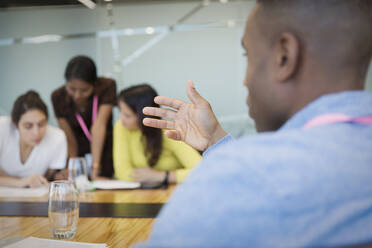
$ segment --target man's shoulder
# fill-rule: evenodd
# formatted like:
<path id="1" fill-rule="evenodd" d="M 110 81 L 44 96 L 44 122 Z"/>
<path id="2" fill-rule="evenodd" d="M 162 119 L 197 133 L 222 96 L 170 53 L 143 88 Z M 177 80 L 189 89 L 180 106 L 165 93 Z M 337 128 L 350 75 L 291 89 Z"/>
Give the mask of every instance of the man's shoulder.
<path id="1" fill-rule="evenodd" d="M 341 125 L 335 126 L 330 125 L 308 130 L 299 129 L 285 130 L 277 132 L 260 134 L 252 137 L 246 137 L 232 141 L 213 150 L 203 159 L 203 164 L 196 169 L 195 180 L 201 180 L 213 171 L 214 177 L 208 177 L 212 181 L 216 180 L 216 185 L 220 179 L 234 178 L 239 179 L 242 184 L 248 184 L 252 178 L 262 177 L 262 180 L 271 180 L 284 178 L 288 177 L 306 179 L 310 175 L 322 175 L 325 177 L 347 177 L 352 170 L 358 168 L 359 171 L 371 171 L 369 164 L 372 158 L 368 150 L 372 143 L 372 133 L 357 126 L 349 125 Z M 317 180 L 321 177 L 312 177 L 313 180 Z M 333 168 L 337 163 L 337 169 Z M 353 163 L 353 167 L 349 166 Z"/>
<path id="2" fill-rule="evenodd" d="M 252 136 L 244 137 L 237 139 L 232 140 L 225 144 L 218 147 L 210 153 L 209 157 L 214 158 L 212 157 L 223 156 L 235 158 L 246 157 L 255 156 L 253 157 L 263 156 L 267 157 L 269 153 L 272 155 L 277 152 L 281 153 L 286 149 L 294 151 L 294 150 L 299 151 L 307 148 L 302 145 L 311 143 L 312 136 L 298 130 L 291 130 L 293 131 L 273 132 L 269 132 Z"/>
<path id="3" fill-rule="evenodd" d="M 266 177 L 270 177 L 281 176 L 282 171 L 298 174 L 300 176 L 308 170 L 318 170 L 310 165 L 315 164 L 319 164 L 324 158 L 326 151 L 322 145 L 330 138 L 325 134 L 322 136 L 318 134 L 327 132 L 318 130 L 309 132 L 305 132 L 301 130 L 291 130 L 286 131 L 265 133 L 250 137 L 245 137 L 231 141 L 214 149 L 203 160 L 203 165 L 198 167 L 196 172 L 200 177 L 213 171 L 215 177 L 209 179 L 218 181 L 217 177 L 223 178 L 232 177 L 248 179 L 258 174 L 264 175 Z M 336 155 L 331 152 L 326 154 L 328 159 Z M 299 165 L 305 166 L 303 169 Z"/>

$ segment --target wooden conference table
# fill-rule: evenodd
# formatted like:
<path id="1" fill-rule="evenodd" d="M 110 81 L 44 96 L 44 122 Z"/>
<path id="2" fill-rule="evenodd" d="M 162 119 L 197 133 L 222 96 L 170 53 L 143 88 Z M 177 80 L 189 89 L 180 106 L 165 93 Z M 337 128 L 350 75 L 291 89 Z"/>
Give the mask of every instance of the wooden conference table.
<path id="1" fill-rule="evenodd" d="M 115 218 L 107 217 L 101 218 L 80 217 L 75 237 L 71 241 L 95 243 L 105 243 L 110 247 L 128 247 L 136 243 L 146 240 L 150 234 L 154 218 Z M 151 190 L 147 189 L 129 190 L 103 190 L 87 192 L 80 196 L 80 203 L 137 203 L 141 204 L 162 203 L 166 203 L 170 196 L 175 186 L 171 186 L 167 189 L 159 189 Z M 49 222 L 47 217 L 16 217 L 0 216 L 0 239 L 19 237 L 31 237 L 53 239 L 49 226 Z M 35 198 L 18 198 L 12 197 L 0 198 L 0 203 L 11 204 L 15 202 L 40 203 L 45 204 L 48 200 L 48 195 Z"/>

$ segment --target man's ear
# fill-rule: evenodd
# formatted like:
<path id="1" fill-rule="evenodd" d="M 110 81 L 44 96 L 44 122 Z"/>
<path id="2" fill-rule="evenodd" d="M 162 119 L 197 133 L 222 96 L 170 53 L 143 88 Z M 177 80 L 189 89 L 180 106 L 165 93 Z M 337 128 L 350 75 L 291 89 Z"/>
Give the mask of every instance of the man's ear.
<path id="1" fill-rule="evenodd" d="M 285 32 L 281 34 L 275 47 L 275 57 L 276 77 L 279 82 L 284 82 L 291 78 L 295 74 L 297 69 L 298 69 L 299 63 L 300 43 L 296 36 L 290 33 Z"/>

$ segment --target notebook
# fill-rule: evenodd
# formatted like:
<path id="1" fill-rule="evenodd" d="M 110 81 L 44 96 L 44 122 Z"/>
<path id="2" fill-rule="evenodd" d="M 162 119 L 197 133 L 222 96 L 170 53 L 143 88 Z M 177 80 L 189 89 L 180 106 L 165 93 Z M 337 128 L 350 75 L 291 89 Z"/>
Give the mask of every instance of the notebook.
<path id="1" fill-rule="evenodd" d="M 105 190 L 112 189 L 135 189 L 140 188 L 141 184 L 137 182 L 133 182 L 118 180 L 95 180 L 97 181 L 93 181 L 92 184 L 93 188 L 100 189 L 107 189 Z"/>
<path id="2" fill-rule="evenodd" d="M 75 242 L 58 240 L 46 239 L 37 238 L 31 237 L 29 237 L 22 240 L 6 246 L 3 247 L 6 248 L 25 248 L 23 247 L 32 248 L 41 248 L 39 247 L 48 248 L 86 248 L 90 247 L 95 248 L 105 248 L 109 247 L 105 244 L 84 243 L 80 242 Z"/>
<path id="3" fill-rule="evenodd" d="M 30 188 L 25 188 L 5 187 L 0 187 L 0 197 L 40 197 L 45 195 L 49 192 L 49 188 L 48 187 Z"/>

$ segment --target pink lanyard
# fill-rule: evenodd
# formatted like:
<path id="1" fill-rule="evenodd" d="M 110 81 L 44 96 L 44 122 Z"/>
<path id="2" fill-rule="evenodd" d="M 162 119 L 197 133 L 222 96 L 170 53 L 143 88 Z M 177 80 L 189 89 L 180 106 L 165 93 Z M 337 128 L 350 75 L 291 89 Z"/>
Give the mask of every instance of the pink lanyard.
<path id="1" fill-rule="evenodd" d="M 342 123 L 356 123 L 358 124 L 371 126 L 372 124 L 372 116 L 356 117 L 352 117 L 342 114 L 334 113 L 330 113 L 332 114 L 327 114 L 318 116 L 306 123 L 303 128 L 308 129 L 317 126 L 329 124 Z"/>
<path id="2" fill-rule="evenodd" d="M 76 112 L 75 115 L 76 118 L 79 123 L 79 124 L 83 131 L 89 141 L 91 141 L 91 134 L 85 122 L 80 114 Z M 98 97 L 95 95 L 93 99 L 92 114 L 92 126 L 95 121 L 97 116 L 98 104 Z"/>

